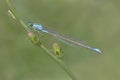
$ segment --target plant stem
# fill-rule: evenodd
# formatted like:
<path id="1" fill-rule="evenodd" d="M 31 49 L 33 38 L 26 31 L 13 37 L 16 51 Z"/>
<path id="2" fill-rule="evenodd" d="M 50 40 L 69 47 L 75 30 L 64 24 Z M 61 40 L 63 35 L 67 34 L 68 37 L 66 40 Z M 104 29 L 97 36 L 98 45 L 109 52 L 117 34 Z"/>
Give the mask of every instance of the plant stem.
<path id="1" fill-rule="evenodd" d="M 47 54 L 49 56 L 60 66 L 61 66 L 62 69 L 70 76 L 72 80 L 78 80 L 75 76 L 67 66 L 62 60 L 58 58 L 52 53 L 50 53 L 52 52 L 48 50 L 45 46 L 41 44 L 39 47 L 43 49 Z M 22 19 L 21 20 L 19 14 L 17 14 L 17 13 L 14 6 L 13 5 L 10 0 L 6 0 L 6 2 L 9 8 L 12 12 L 12 13 L 15 17 L 20 23 L 29 34 L 30 30 L 29 28 Z"/>
<path id="2" fill-rule="evenodd" d="M 6 0 L 6 2 L 9 8 L 12 12 L 12 13 L 19 22 L 24 28 L 28 33 L 30 30 L 26 24 L 25 25 L 25 21 L 24 23 L 22 19 L 21 21 L 19 14 L 18 15 L 15 9 L 15 8 L 10 0 Z"/>
<path id="3" fill-rule="evenodd" d="M 47 55 L 51 57 L 56 63 L 60 65 L 60 66 L 72 79 L 73 80 L 78 80 L 76 77 L 71 71 L 65 63 L 60 59 L 57 59 L 59 58 L 54 55 L 53 56 L 53 52 L 52 54 L 44 45 L 41 45 L 41 47 L 46 53 L 47 51 Z"/>

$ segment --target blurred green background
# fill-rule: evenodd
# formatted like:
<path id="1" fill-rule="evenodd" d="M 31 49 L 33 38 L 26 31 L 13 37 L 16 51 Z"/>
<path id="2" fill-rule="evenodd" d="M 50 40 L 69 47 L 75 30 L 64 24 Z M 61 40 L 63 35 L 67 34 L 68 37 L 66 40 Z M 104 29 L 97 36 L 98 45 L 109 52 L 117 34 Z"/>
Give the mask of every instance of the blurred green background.
<path id="1" fill-rule="evenodd" d="M 80 80 L 119 80 L 120 78 L 120 36 L 119 38 L 120 32 L 120 1 L 118 0 L 32 0 L 12 0 L 13 3 L 22 19 L 27 22 L 29 20 L 34 22 L 41 23 L 62 33 L 68 34 L 79 39 L 83 39 L 84 40 L 88 43 L 103 50 L 103 55 L 96 54 L 95 52 L 86 49 L 70 46 L 63 43 L 59 43 L 61 44 L 63 50 L 64 56 L 63 60 L 70 68 L 73 72 L 79 79 Z M 46 54 L 43 50 L 35 46 L 28 40 L 27 35 L 27 34 L 22 26 L 17 22 L 10 17 L 7 12 L 8 8 L 7 3 L 6 5 L 5 0 L 0 0 L 0 80 L 71 80 L 69 76 L 49 57 Z M 50 41 L 46 39 L 46 43 Z"/>

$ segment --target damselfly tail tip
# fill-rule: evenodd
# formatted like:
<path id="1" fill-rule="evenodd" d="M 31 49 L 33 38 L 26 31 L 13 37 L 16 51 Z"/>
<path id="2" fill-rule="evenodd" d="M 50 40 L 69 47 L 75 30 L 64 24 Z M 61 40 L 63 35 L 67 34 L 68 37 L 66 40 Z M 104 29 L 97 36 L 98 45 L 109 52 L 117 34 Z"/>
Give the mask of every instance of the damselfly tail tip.
<path id="1" fill-rule="evenodd" d="M 93 50 L 101 54 L 102 54 L 102 51 L 101 50 L 97 48 L 93 48 Z"/>

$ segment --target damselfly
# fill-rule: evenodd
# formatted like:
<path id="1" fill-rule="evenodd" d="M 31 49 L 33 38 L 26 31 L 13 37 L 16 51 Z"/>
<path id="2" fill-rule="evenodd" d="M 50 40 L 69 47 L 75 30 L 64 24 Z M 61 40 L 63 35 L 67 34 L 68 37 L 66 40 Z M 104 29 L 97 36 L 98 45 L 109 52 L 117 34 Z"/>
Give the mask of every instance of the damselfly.
<path id="1" fill-rule="evenodd" d="M 41 24 L 39 24 L 30 22 L 29 21 L 28 26 L 30 26 L 30 28 L 41 32 L 49 34 L 57 38 L 66 43 L 71 44 L 73 45 L 82 47 L 95 51 L 99 53 L 103 53 L 102 52 L 100 49 L 96 48 L 94 48 L 86 44 L 79 40 L 75 40 L 74 38 L 71 38 L 65 35 L 61 34 L 56 31 L 49 29 L 45 27 Z"/>

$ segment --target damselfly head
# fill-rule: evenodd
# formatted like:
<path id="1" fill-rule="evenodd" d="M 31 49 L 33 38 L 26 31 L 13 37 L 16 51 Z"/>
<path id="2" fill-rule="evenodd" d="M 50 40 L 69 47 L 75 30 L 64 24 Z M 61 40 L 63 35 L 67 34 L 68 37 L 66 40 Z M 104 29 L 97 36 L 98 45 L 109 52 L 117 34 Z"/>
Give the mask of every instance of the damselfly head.
<path id="1" fill-rule="evenodd" d="M 28 26 L 33 27 L 33 23 L 30 21 L 28 21 Z"/>

